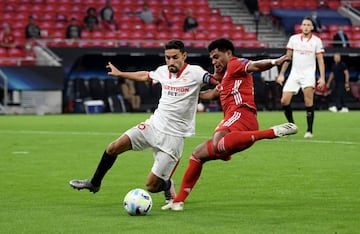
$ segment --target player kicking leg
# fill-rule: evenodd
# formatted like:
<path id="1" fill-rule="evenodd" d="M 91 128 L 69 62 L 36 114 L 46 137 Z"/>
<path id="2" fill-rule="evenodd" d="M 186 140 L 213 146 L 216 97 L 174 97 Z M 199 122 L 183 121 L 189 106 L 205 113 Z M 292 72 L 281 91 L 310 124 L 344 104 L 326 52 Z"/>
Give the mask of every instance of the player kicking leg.
<path id="1" fill-rule="evenodd" d="M 298 130 L 296 125 L 292 123 L 285 123 L 285 124 L 274 126 L 267 130 L 257 131 L 238 131 L 230 132 L 219 138 L 217 142 L 215 152 L 212 146 L 212 140 L 203 143 L 198 146 L 193 153 L 190 158 L 188 166 L 183 177 L 178 195 L 174 199 L 174 200 L 161 208 L 163 210 L 167 210 L 182 211 L 184 208 L 184 202 L 200 177 L 203 165 L 207 161 L 220 159 L 226 161 L 231 159 L 231 154 L 245 150 L 254 144 L 257 140 L 266 139 L 271 139 L 289 135 L 296 134 Z M 216 134 L 215 132 L 213 139 L 216 139 Z M 219 153 L 220 150 L 224 153 Z"/>

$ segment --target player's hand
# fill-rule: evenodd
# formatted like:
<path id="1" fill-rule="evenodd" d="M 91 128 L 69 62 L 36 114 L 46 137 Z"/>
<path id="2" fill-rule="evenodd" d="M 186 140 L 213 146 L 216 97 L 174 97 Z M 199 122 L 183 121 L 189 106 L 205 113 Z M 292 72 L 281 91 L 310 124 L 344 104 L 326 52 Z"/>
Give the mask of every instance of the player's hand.
<path id="1" fill-rule="evenodd" d="M 317 87 L 321 90 L 324 88 L 325 84 L 325 79 L 323 78 L 319 78 L 317 82 Z"/>
<path id="2" fill-rule="evenodd" d="M 110 70 L 108 73 L 108 75 L 113 76 L 119 76 L 121 72 L 121 71 L 116 68 L 111 62 L 108 62 L 108 65 L 105 67 Z"/>
<path id="3" fill-rule="evenodd" d="M 284 75 L 279 75 L 276 81 L 276 82 L 282 86 L 284 81 Z"/>
<path id="4" fill-rule="evenodd" d="M 350 91 L 350 87 L 349 83 L 345 83 L 345 89 L 347 92 Z"/>

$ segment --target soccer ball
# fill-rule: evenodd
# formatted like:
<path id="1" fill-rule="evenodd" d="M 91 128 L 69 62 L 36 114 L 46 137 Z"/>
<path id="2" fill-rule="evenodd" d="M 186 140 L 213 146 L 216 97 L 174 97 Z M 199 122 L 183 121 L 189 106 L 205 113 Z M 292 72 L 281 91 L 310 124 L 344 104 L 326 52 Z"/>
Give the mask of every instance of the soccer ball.
<path id="1" fill-rule="evenodd" d="M 137 188 L 128 192 L 125 197 L 124 200 L 123 204 L 126 211 L 129 215 L 136 216 L 142 216 L 147 215 L 150 213 L 152 206 L 152 199 L 149 193 L 143 189 Z"/>
<path id="2" fill-rule="evenodd" d="M 197 108 L 197 112 L 204 112 L 205 111 L 205 107 L 203 103 L 199 102 L 201 103 L 198 103 Z"/>

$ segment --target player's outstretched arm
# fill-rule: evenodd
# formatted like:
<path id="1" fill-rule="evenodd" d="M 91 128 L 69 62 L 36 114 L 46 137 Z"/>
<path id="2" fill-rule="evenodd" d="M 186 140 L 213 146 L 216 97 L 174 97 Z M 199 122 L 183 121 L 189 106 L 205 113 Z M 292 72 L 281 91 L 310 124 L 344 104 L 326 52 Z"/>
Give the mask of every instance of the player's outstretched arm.
<path id="1" fill-rule="evenodd" d="M 273 67 L 274 66 L 279 66 L 283 64 L 285 62 L 289 61 L 290 59 L 288 55 L 284 55 L 279 58 L 275 59 L 266 59 L 255 61 L 250 62 L 250 63 L 247 67 L 247 71 L 248 73 L 255 72 L 259 72 L 267 70 Z"/>
<path id="2" fill-rule="evenodd" d="M 199 99 L 208 100 L 213 100 L 218 98 L 219 96 L 219 92 L 217 88 L 213 88 L 215 89 L 211 89 L 200 92 L 199 97 L 201 98 Z"/>
<path id="3" fill-rule="evenodd" d="M 148 76 L 149 71 L 143 71 L 129 72 L 125 72 L 121 71 L 117 68 L 110 62 L 107 63 L 109 64 L 105 67 L 108 69 L 109 69 L 108 75 L 113 76 L 120 78 L 133 80 L 138 81 L 149 81 Z"/>

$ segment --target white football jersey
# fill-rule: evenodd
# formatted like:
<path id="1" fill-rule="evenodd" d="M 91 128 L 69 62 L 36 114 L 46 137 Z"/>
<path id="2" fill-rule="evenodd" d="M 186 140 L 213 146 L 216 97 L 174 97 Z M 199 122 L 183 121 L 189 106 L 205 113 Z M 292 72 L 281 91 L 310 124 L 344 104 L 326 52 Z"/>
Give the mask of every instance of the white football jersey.
<path id="1" fill-rule="evenodd" d="M 175 74 L 169 72 L 167 65 L 160 66 L 154 71 L 149 72 L 149 78 L 161 84 L 162 88 L 162 94 L 157 108 L 152 116 L 146 121 L 151 123 L 158 130 L 167 134 L 175 136 L 187 137 L 195 134 L 195 118 L 200 89 L 204 81 L 204 77 L 209 77 L 209 73 L 200 67 L 201 66 L 185 64 L 181 71 Z"/>
<path id="2" fill-rule="evenodd" d="M 291 36 L 287 45 L 287 49 L 293 50 L 292 62 L 292 66 L 290 74 L 291 77 L 302 78 L 310 78 L 315 77 L 316 65 L 316 54 L 320 53 L 324 53 L 324 50 L 322 42 L 320 38 L 313 34 L 312 34 L 310 38 L 303 38 L 301 34 L 296 34 Z"/>

